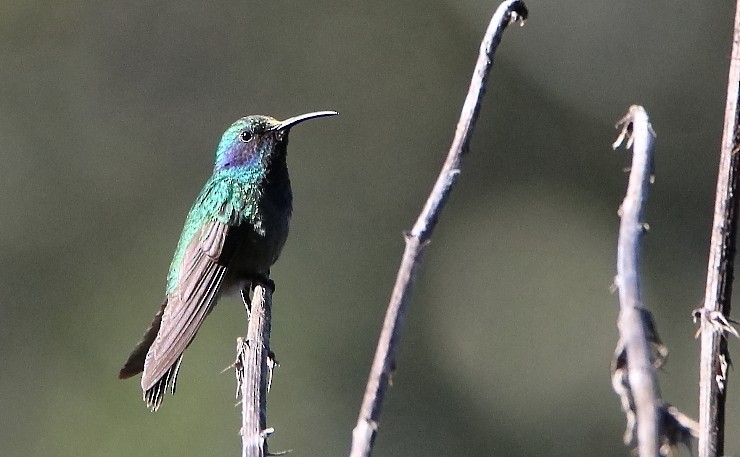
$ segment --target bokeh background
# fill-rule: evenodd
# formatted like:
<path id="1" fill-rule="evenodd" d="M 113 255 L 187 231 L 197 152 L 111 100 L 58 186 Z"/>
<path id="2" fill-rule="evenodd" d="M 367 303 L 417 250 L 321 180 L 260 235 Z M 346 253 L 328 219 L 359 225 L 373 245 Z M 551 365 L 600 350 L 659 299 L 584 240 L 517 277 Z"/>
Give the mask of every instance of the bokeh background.
<path id="1" fill-rule="evenodd" d="M 233 372 L 220 373 L 233 361 L 235 339 L 246 331 L 241 304 L 226 299 L 214 311 L 184 359 L 177 393 L 154 415 L 144 407 L 137 380 L 117 381 L 117 370 L 161 303 L 165 276 L 186 212 L 212 167 L 212 153 L 223 129 L 242 114 L 263 113 L 282 118 L 312 110 L 337 109 L 341 116 L 305 124 L 292 133 L 289 162 L 296 199 L 291 236 L 273 273 L 276 284 L 272 344 L 281 362 L 269 399 L 268 424 L 276 429 L 271 450 L 292 449 L 295 456 L 346 455 L 386 305 L 403 248 L 402 231 L 412 226 L 444 159 L 467 87 L 481 37 L 496 3 L 474 0 L 367 2 L 130 1 L 0 1 L 0 454 L 6 456 L 238 455 L 240 444 Z M 615 122 L 633 102 L 646 105 L 658 135 L 655 182 L 646 216 L 651 228 L 644 251 L 644 296 L 672 353 L 660 380 L 664 398 L 696 418 L 698 345 L 689 312 L 702 302 L 734 9 L 731 2 L 529 1 L 530 21 L 505 33 L 463 174 L 428 249 L 411 308 L 376 447 L 376 456 L 628 456 L 621 442 L 624 420 L 609 380 L 609 362 L 616 339 L 617 298 L 608 291 L 615 271 L 616 211 L 625 189 L 629 153 L 611 150 Z M 727 455 L 740 455 L 738 383 L 730 378 Z"/>

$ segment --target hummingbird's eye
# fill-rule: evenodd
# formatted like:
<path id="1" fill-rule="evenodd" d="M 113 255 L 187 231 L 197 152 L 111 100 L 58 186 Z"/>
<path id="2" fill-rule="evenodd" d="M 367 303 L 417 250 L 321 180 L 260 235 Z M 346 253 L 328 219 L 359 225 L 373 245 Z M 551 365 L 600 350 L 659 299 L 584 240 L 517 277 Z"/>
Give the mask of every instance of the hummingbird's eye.
<path id="1" fill-rule="evenodd" d="M 245 143 L 249 141 L 252 137 L 252 134 L 248 131 L 242 131 L 240 135 L 240 140 Z"/>

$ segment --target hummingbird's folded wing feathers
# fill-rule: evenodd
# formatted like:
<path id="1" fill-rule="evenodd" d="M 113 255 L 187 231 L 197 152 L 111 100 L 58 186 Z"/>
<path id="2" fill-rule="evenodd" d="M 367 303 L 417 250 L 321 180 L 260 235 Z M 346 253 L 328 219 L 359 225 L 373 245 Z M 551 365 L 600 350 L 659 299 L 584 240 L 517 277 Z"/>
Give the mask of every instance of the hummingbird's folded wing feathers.
<path id="1" fill-rule="evenodd" d="M 224 278 L 232 249 L 225 249 L 229 244 L 229 231 L 235 227 L 215 220 L 206 224 L 192 240 L 185 251 L 176 288 L 168 295 L 168 302 L 163 314 L 160 329 L 146 357 L 141 383 L 148 406 L 154 409 L 158 407 L 168 386 L 174 392 L 177 373 L 183 352 L 192 341 L 202 323 L 215 304 L 221 284 Z"/>
<path id="2" fill-rule="evenodd" d="M 119 372 L 119 379 L 125 379 L 134 376 L 143 371 L 146 356 L 159 331 L 163 314 L 167 304 L 167 299 L 165 299 L 146 332 L 129 356 L 126 362 Z"/>

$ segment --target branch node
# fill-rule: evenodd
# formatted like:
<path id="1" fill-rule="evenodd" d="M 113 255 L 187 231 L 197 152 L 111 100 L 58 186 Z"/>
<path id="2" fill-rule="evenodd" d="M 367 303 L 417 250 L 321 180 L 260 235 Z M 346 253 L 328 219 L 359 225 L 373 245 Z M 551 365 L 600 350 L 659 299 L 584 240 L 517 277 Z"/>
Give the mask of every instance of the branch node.
<path id="1" fill-rule="evenodd" d="M 647 115 L 643 107 L 639 105 L 631 105 L 628 110 L 627 114 L 618 121 L 614 127 L 622 129 L 616 140 L 612 144 L 612 148 L 615 150 L 622 145 L 625 139 L 627 140 L 625 147 L 627 149 L 632 148 L 634 140 L 633 132 L 634 128 L 634 124 L 636 120 L 644 120 L 647 124 L 648 131 L 653 138 L 657 137 L 657 136 L 651 124 L 647 120 Z"/>
<path id="2" fill-rule="evenodd" d="M 731 323 L 737 324 L 737 322 L 724 316 L 721 311 L 710 310 L 702 307 L 692 311 L 692 315 L 694 323 L 699 323 L 699 327 L 695 335 L 695 339 L 700 335 L 705 324 L 715 332 L 720 333 L 723 338 L 727 340 L 729 333 L 737 338 L 740 338 L 740 334 Z"/>
<path id="3" fill-rule="evenodd" d="M 618 278 L 619 277 L 615 276 L 612 283 L 609 287 L 609 293 L 612 294 L 613 294 L 618 291 Z"/>

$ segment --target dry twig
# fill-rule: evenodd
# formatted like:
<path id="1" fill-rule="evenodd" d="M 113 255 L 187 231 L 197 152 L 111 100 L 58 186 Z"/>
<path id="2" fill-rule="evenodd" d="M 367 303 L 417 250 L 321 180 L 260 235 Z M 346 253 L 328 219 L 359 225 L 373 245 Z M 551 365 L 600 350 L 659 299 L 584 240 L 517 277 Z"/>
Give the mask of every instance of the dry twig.
<path id="1" fill-rule="evenodd" d="M 241 397 L 242 415 L 242 457 L 264 457 L 268 455 L 267 448 L 267 438 L 273 430 L 266 427 L 266 397 L 269 390 L 274 362 L 269 346 L 272 292 L 268 289 L 261 285 L 256 285 L 251 301 L 250 317 L 248 327 L 247 338 L 238 338 L 237 343 L 237 359 L 235 365 L 237 384 L 237 397 Z"/>
<path id="2" fill-rule="evenodd" d="M 660 423 L 659 416 L 662 405 L 655 375 L 654 359 L 651 348 L 651 333 L 654 337 L 652 344 L 659 343 L 654 327 L 646 324 L 653 319 L 645 319 L 645 310 L 642 303 L 640 279 L 640 267 L 641 237 L 645 230 L 643 215 L 643 205 L 646 200 L 652 174 L 654 134 L 648 120 L 647 114 L 642 107 L 633 105 L 627 114 L 620 122 L 624 130 L 613 147 L 620 145 L 625 136 L 629 137 L 627 147 L 633 146 L 633 157 L 626 196 L 620 208 L 621 223 L 619 232 L 616 285 L 619 291 L 620 311 L 618 324 L 620 335 L 620 345 L 625 347 L 628 370 L 627 376 L 636 411 L 638 446 L 640 457 L 655 457 L 659 455 L 660 444 L 659 435 Z"/>
<path id="3" fill-rule="evenodd" d="M 712 322 L 728 318 L 730 311 L 736 242 L 738 194 L 738 177 L 740 173 L 740 134 L 738 105 L 740 94 L 740 0 L 736 7 L 732 54 L 730 65 L 723 133 L 710 248 L 705 296 L 703 310 L 699 313 L 701 336 L 699 419 L 701 433 L 699 439 L 699 457 L 716 457 L 724 454 L 725 405 L 727 388 L 727 368 L 729 364 L 729 354 L 724 331 Z"/>
<path id="4" fill-rule="evenodd" d="M 659 338 L 652 314 L 643 306 L 640 281 L 640 268 L 641 238 L 646 229 L 643 217 L 643 206 L 647 199 L 648 187 L 653 181 L 653 148 L 655 135 L 644 108 L 640 106 L 631 106 L 627 115 L 618 124 L 623 130 L 612 146 L 616 148 L 627 139 L 626 148 L 633 148 L 633 158 L 626 196 L 620 208 L 621 223 L 619 232 L 616 286 L 619 291 L 620 311 L 618 326 L 620 335 L 611 366 L 613 389 L 619 396 L 627 421 L 624 439 L 625 445 L 634 446 L 636 434 L 640 457 L 666 456 L 681 442 L 691 451 L 698 434 L 698 424 L 672 406 L 663 403 L 654 372 L 665 363 L 669 351 Z"/>
<path id="5" fill-rule="evenodd" d="M 370 455 L 376 434 L 382 405 L 391 374 L 395 366 L 395 355 L 414 280 L 418 271 L 424 248 L 428 242 L 444 205 L 458 176 L 462 157 L 467 153 L 470 139 L 476 121 L 489 72 L 493 62 L 493 56 L 507 25 L 518 20 L 525 21 L 528 11 L 521 0 L 506 0 L 495 12 L 481 44 L 479 56 L 450 150 L 445 163 L 425 206 L 411 231 L 406 234 L 406 246 L 385 318 L 356 426 L 353 431 L 351 457 L 362 457 Z"/>

